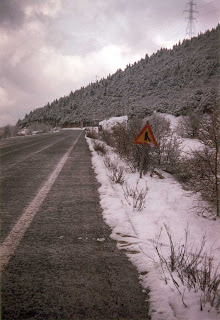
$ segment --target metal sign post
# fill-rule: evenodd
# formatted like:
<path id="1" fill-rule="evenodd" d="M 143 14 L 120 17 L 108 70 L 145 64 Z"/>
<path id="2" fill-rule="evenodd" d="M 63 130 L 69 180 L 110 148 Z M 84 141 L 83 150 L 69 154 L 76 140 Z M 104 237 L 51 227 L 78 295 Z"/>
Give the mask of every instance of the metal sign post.
<path id="1" fill-rule="evenodd" d="M 140 178 L 142 178 L 143 168 L 145 157 L 145 150 L 143 146 L 142 148 L 140 160 L 140 164 L 139 168 L 140 172 Z"/>
<path id="2" fill-rule="evenodd" d="M 158 146 L 152 130 L 149 123 L 147 122 L 145 126 L 138 135 L 135 139 L 134 142 L 136 144 L 147 145 L 145 146 L 151 147 Z M 144 162 L 145 158 L 145 150 L 143 146 L 140 158 L 140 164 L 139 168 L 140 172 L 140 178 L 142 178 Z"/>

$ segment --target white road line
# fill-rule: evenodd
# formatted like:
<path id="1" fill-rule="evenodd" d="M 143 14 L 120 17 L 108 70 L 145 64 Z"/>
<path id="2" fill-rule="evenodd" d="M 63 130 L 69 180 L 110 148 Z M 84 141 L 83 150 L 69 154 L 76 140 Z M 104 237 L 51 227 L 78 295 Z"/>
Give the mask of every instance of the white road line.
<path id="1" fill-rule="evenodd" d="M 12 257 L 24 234 L 29 227 L 31 223 L 38 211 L 41 205 L 45 199 L 53 185 L 62 169 L 68 158 L 70 154 L 77 142 L 82 133 L 81 132 L 73 144 L 63 156 L 46 182 L 33 200 L 28 206 L 7 237 L 0 248 L 0 274 L 4 270 L 10 259 Z"/>
<path id="2" fill-rule="evenodd" d="M 49 145 L 37 151 L 31 153 L 31 154 L 24 158 L 9 166 L 4 170 L 2 168 L 2 173 L 4 173 L 4 172 L 9 170 L 14 167 L 20 163 L 25 161 L 27 159 L 31 157 L 36 154 L 41 152 L 48 148 L 49 148 L 54 145 L 67 138 L 72 135 L 69 135 L 65 137 L 56 142 Z"/>

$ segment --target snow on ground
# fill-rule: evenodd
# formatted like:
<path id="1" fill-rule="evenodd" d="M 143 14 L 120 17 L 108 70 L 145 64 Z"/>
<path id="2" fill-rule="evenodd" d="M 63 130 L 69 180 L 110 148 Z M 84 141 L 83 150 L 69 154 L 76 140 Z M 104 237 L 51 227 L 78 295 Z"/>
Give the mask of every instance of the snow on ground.
<path id="1" fill-rule="evenodd" d="M 195 139 L 185 138 L 181 138 L 181 145 L 182 155 L 187 157 L 188 156 L 189 156 L 192 151 L 195 151 L 201 148 L 202 144 L 199 140 Z"/>
<path id="2" fill-rule="evenodd" d="M 185 230 L 188 226 L 189 232 L 189 243 L 193 244 L 193 248 L 195 249 L 200 247 L 203 236 L 206 235 L 206 242 L 205 249 L 208 252 L 212 251 L 215 268 L 220 262 L 220 220 L 211 220 L 198 216 L 193 208 L 198 200 L 198 196 L 189 195 L 171 175 L 164 173 L 165 179 L 161 180 L 157 175 L 152 176 L 148 175 L 139 180 L 139 173 L 131 173 L 129 169 L 126 165 L 114 152 L 112 148 L 108 147 L 108 156 L 112 161 L 125 168 L 126 176 L 126 184 L 134 187 L 138 181 L 138 187 L 143 188 L 148 187 L 148 192 L 146 198 L 145 207 L 140 211 L 134 211 L 132 207 L 126 202 L 122 186 L 111 181 L 109 177 L 109 171 L 104 164 L 103 157 L 93 150 L 93 143 L 91 139 L 86 138 L 92 153 L 92 161 L 98 180 L 102 186 L 99 189 L 100 197 L 100 201 L 103 211 L 103 217 L 106 223 L 111 227 L 112 231 L 111 235 L 117 242 L 118 249 L 124 250 L 132 263 L 136 266 L 139 273 L 139 277 L 144 291 L 150 289 L 150 303 L 152 320 L 215 320 L 220 319 L 220 316 L 213 307 L 209 313 L 210 305 L 207 303 L 203 311 L 200 311 L 200 298 L 201 292 L 196 293 L 183 287 L 177 276 L 176 279 L 179 285 L 180 295 L 170 278 L 167 285 L 162 279 L 161 266 L 160 261 L 154 247 L 154 242 L 157 236 L 161 233 L 160 241 L 164 256 L 169 256 L 169 241 L 165 229 L 165 225 L 169 228 L 172 235 L 172 240 L 176 245 L 185 239 Z"/>
<path id="3" fill-rule="evenodd" d="M 171 130 L 175 130 L 177 128 L 179 120 L 182 119 L 182 116 L 177 117 L 173 115 L 164 113 L 156 112 L 155 113 L 157 114 L 164 117 L 168 120 L 170 121 Z"/>
<path id="4" fill-rule="evenodd" d="M 179 121 L 185 116 L 181 116 L 177 117 L 173 115 L 164 113 L 155 112 L 155 113 L 164 117 L 168 120 L 170 121 L 170 125 L 172 132 L 173 130 L 176 137 L 177 135 L 177 137 L 181 143 L 181 154 L 186 157 L 190 156 L 190 152 L 198 150 L 202 146 L 201 142 L 197 139 L 184 138 L 179 136 L 175 131 L 177 129 Z"/>
<path id="5" fill-rule="evenodd" d="M 127 122 L 128 118 L 127 116 L 122 116 L 120 117 L 115 117 L 111 118 L 108 120 L 104 120 L 99 123 L 99 125 L 101 125 L 104 130 L 112 130 L 110 129 L 119 123 Z"/>

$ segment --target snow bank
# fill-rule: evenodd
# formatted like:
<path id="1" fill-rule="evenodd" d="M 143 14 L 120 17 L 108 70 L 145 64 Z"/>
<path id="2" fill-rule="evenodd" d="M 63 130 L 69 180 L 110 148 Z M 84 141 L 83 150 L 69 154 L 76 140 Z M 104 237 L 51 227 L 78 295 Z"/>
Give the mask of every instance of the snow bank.
<path id="1" fill-rule="evenodd" d="M 152 320 L 218 320 L 219 316 L 214 309 L 208 312 L 208 304 L 203 312 L 200 311 L 199 294 L 186 290 L 184 294 L 184 302 L 187 306 L 186 308 L 182 302 L 182 297 L 177 291 L 171 281 L 166 285 L 162 279 L 160 262 L 153 245 L 156 236 L 162 231 L 160 240 L 165 254 L 168 254 L 169 248 L 169 243 L 168 238 L 164 229 L 164 223 L 170 228 L 174 243 L 179 243 L 184 237 L 186 227 L 189 226 L 189 242 L 194 243 L 194 247 L 200 246 L 203 235 L 206 234 L 206 250 L 212 250 L 216 267 L 220 261 L 220 220 L 214 221 L 197 216 L 193 209 L 198 198 L 190 195 L 183 191 L 180 184 L 177 182 L 168 174 L 163 173 L 167 179 L 160 180 L 157 176 L 146 175 L 140 181 L 138 173 L 131 173 L 122 160 L 108 147 L 108 156 L 116 163 L 124 167 L 126 174 L 126 182 L 131 186 L 135 186 L 138 180 L 143 187 L 147 184 L 149 190 L 146 199 L 145 208 L 139 212 L 134 212 L 125 200 L 123 190 L 120 185 L 112 183 L 108 176 L 109 173 L 103 162 L 103 158 L 94 151 L 91 140 L 87 138 L 88 143 L 92 154 L 92 161 L 98 180 L 102 186 L 99 188 L 100 198 L 100 203 L 103 210 L 103 217 L 106 223 L 111 227 L 112 231 L 111 235 L 117 242 L 118 248 L 124 251 L 135 266 L 136 266 L 140 276 L 140 280 L 144 290 L 150 289 L 150 303 Z M 184 289 L 180 284 L 180 290 L 184 293 Z"/>
<path id="2" fill-rule="evenodd" d="M 157 114 L 164 117 L 166 119 L 170 121 L 171 130 L 175 130 L 177 128 L 179 121 L 182 117 L 182 116 L 177 117 L 173 115 L 164 113 L 156 112 L 155 113 Z"/>
<path id="3" fill-rule="evenodd" d="M 120 123 L 123 123 L 128 121 L 128 116 L 126 115 L 127 116 L 115 117 L 111 118 L 108 120 L 104 120 L 99 123 L 99 125 L 101 125 L 104 130 L 111 130 L 111 128 Z"/>
<path id="4" fill-rule="evenodd" d="M 197 139 L 184 138 L 179 136 L 178 135 L 175 131 L 177 129 L 179 122 L 184 116 L 182 116 L 176 117 L 170 114 L 156 112 L 158 114 L 164 117 L 168 120 L 170 121 L 170 125 L 171 129 L 178 138 L 181 143 L 181 154 L 185 157 L 189 157 L 191 152 L 200 149 L 202 145 L 202 143 Z"/>

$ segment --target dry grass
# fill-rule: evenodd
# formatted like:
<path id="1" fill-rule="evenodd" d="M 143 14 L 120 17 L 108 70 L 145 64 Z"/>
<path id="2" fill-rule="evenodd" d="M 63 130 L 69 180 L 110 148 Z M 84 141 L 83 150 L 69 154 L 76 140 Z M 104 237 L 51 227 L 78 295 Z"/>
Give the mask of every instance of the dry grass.
<path id="1" fill-rule="evenodd" d="M 86 133 L 86 137 L 93 139 L 98 139 L 98 133 L 94 130 L 87 130 Z"/>
<path id="2" fill-rule="evenodd" d="M 93 142 L 93 147 L 96 152 L 100 155 L 105 155 L 107 152 L 106 148 L 102 143 L 95 140 Z"/>
<path id="3" fill-rule="evenodd" d="M 184 299 L 184 294 L 180 290 L 180 284 L 186 287 L 189 291 L 193 290 L 195 292 L 201 292 L 200 299 L 201 312 L 208 302 L 210 306 L 210 311 L 214 306 L 220 312 L 220 280 L 219 265 L 216 269 L 214 266 L 212 253 L 208 253 L 204 250 L 207 237 L 203 236 L 200 247 L 195 249 L 188 241 L 188 233 L 189 235 L 188 227 L 185 231 L 185 240 L 175 245 L 171 233 L 168 227 L 164 224 L 165 229 L 169 240 L 169 249 L 170 251 L 168 256 L 163 253 L 162 245 L 160 240 L 161 232 L 154 242 L 154 247 L 160 260 L 162 278 L 167 285 L 169 279 L 171 279 L 178 292 L 182 295 L 183 304 L 186 306 Z"/>
<path id="4" fill-rule="evenodd" d="M 137 182 L 135 187 L 133 188 L 127 185 L 129 184 L 124 184 L 123 189 L 125 199 L 130 206 L 132 206 L 133 210 L 141 211 L 144 207 L 145 205 L 145 201 L 148 190 L 147 184 L 144 188 L 139 187 Z"/>

